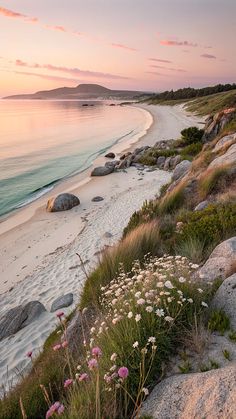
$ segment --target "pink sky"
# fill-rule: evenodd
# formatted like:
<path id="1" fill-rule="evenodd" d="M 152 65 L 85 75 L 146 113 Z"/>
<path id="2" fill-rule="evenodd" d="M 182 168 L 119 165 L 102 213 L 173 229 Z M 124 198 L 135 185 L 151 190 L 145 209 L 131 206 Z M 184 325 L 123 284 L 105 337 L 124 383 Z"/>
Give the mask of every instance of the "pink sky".
<path id="1" fill-rule="evenodd" d="M 36 3 L 30 0 L 4 0 L 0 5 L 1 46 L 0 51 L 0 96 L 18 93 L 29 93 L 38 90 L 67 86 L 74 86 L 80 83 L 98 83 L 110 88 L 155 91 L 190 86 L 198 87 L 220 83 L 235 82 L 236 66 L 235 41 L 236 37 L 236 2 L 232 0 L 151 0 L 45 0 Z"/>

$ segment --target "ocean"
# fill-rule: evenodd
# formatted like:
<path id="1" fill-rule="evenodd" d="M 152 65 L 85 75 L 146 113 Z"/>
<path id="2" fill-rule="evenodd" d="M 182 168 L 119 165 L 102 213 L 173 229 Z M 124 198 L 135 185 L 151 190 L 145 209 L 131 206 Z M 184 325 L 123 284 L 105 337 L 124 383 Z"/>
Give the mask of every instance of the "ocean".
<path id="1" fill-rule="evenodd" d="M 56 184 L 64 179 L 87 169 L 98 156 L 103 154 L 114 144 L 143 134 L 147 122 L 147 114 L 139 108 L 127 106 L 111 106 L 105 102 L 88 102 L 91 106 L 81 106 L 85 102 L 75 101 L 40 101 L 0 100 L 0 216 L 8 213 L 33 201 L 52 189 Z"/>

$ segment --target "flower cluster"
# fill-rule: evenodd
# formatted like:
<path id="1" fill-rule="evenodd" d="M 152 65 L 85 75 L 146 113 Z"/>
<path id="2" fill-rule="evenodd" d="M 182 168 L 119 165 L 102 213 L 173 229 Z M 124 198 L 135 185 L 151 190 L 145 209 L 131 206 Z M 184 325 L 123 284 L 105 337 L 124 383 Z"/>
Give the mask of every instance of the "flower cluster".
<path id="1" fill-rule="evenodd" d="M 56 402 L 52 405 L 51 406 L 48 410 L 46 414 L 46 419 L 47 419 L 54 415 L 54 414 L 61 415 L 62 415 L 64 411 L 64 407 L 63 404 L 62 404 L 58 401 Z"/>

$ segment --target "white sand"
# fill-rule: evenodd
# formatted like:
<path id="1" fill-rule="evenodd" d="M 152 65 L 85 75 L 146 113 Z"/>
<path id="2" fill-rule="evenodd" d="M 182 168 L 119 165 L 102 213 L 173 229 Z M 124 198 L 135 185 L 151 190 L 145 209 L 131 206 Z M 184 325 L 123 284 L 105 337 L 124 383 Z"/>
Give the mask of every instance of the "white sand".
<path id="1" fill-rule="evenodd" d="M 140 208 L 144 200 L 153 198 L 159 191 L 161 186 L 170 180 L 170 174 L 159 170 L 141 173 L 136 169 L 131 167 L 125 172 L 114 173 L 106 177 L 90 178 L 88 172 L 75 176 L 59 185 L 53 190 L 53 195 L 63 192 L 73 191 L 81 199 L 81 205 L 69 211 L 60 213 L 46 213 L 45 206 L 48 198 L 52 193 L 45 195 L 33 203 L 9 217 L 0 224 L 0 254 L 1 262 L 0 273 L 1 277 L 0 290 L 0 317 L 9 309 L 32 300 L 40 300 L 49 311 L 54 299 L 63 294 L 70 292 L 74 292 L 74 304 L 64 312 L 72 311 L 78 301 L 84 282 L 84 275 L 79 265 L 78 252 L 86 263 L 87 270 L 91 270 L 97 261 L 98 253 L 104 246 L 113 244 L 120 239 L 123 229 L 127 224 L 130 217 L 135 210 Z M 0 371 L 1 383 L 6 383 L 8 377 L 12 377 L 16 371 L 26 366 L 29 361 L 25 355 L 27 351 L 34 350 L 35 354 L 40 350 L 45 339 L 55 326 L 56 320 L 55 314 L 46 312 L 36 321 L 13 336 L 0 342 Z M 147 113 L 147 123 L 144 129 L 149 131 L 139 141 L 139 145 L 152 145 L 159 140 L 174 138 L 178 138 L 180 132 L 183 128 L 201 123 L 200 119 L 186 113 L 181 106 L 173 107 L 149 106 L 143 105 L 141 111 Z M 132 143 L 138 139 L 134 138 L 129 144 L 122 142 L 110 149 L 119 155 L 124 149 L 137 147 Z M 97 195 L 104 197 L 104 201 L 95 203 L 90 200 Z M 104 162 L 104 158 L 98 158 L 94 165 L 98 165 Z M 152 119 L 147 111 L 151 112 L 154 122 L 149 129 Z M 106 233 L 111 233 L 111 237 L 107 237 Z"/>

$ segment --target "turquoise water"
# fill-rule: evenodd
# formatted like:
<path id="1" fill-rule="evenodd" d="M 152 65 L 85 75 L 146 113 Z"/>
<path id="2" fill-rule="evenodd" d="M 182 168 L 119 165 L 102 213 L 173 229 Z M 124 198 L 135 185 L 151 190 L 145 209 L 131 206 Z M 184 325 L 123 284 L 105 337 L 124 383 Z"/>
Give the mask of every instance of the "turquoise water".
<path id="1" fill-rule="evenodd" d="M 96 157 L 104 152 L 117 142 L 129 138 L 142 132 L 146 122 L 146 116 L 141 109 L 121 106 L 109 106 L 105 103 L 99 102 L 93 102 L 94 106 L 83 107 L 81 102 L 75 101 L 16 101 L 0 100 L 0 215 L 5 214 L 36 199 L 45 193 L 61 180 L 65 178 L 88 168 Z"/>

